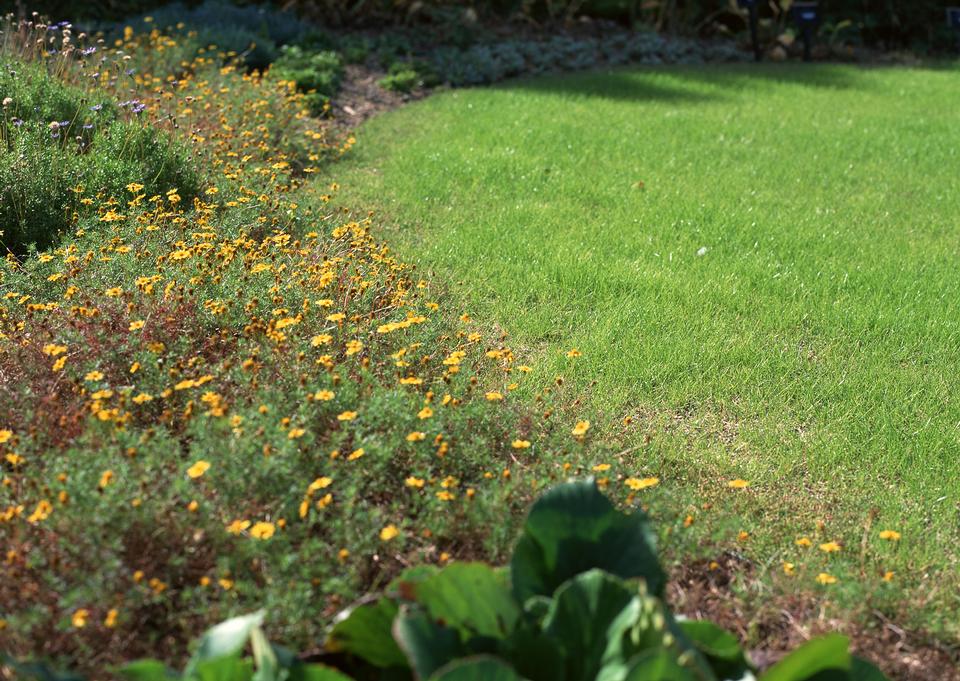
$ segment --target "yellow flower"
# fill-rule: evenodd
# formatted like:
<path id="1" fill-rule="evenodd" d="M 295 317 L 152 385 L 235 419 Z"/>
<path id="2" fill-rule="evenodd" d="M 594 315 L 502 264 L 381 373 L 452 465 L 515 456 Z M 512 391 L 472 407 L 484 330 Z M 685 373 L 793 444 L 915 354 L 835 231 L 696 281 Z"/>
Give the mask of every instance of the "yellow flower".
<path id="1" fill-rule="evenodd" d="M 328 334 L 320 334 L 312 337 L 309 344 L 313 347 L 316 347 L 327 344 L 332 340 L 332 336 Z"/>
<path id="2" fill-rule="evenodd" d="M 102 473 L 98 485 L 99 489 L 105 489 L 111 482 L 114 476 L 113 470 L 107 470 Z"/>
<path id="3" fill-rule="evenodd" d="M 301 437 L 306 433 L 305 429 L 301 428 L 292 428 L 288 433 L 288 439 L 297 439 Z"/>
<path id="4" fill-rule="evenodd" d="M 342 562 L 346 561 L 350 554 L 349 550 L 343 548 L 338 551 L 338 559 Z"/>
<path id="5" fill-rule="evenodd" d="M 739 531 L 737 539 L 742 542 L 746 541 L 750 536 L 748 532 L 744 531 L 740 530 L 742 531 Z"/>
<path id="6" fill-rule="evenodd" d="M 406 441 L 411 442 L 421 441 L 426 438 L 426 434 L 419 431 L 415 431 L 410 433 L 406 437 Z"/>
<path id="7" fill-rule="evenodd" d="M 187 471 L 187 474 L 190 478 L 195 479 L 204 475 L 211 465 L 208 461 L 203 460 L 199 460 L 189 467 Z"/>
<path id="8" fill-rule="evenodd" d="M 515 439 L 510 445 L 515 449 L 528 449 L 531 445 L 530 441 L 521 439 Z"/>
<path id="9" fill-rule="evenodd" d="M 308 487 L 308 493 L 312 494 L 314 492 L 327 487 L 333 482 L 332 478 L 324 476 L 316 478 Z"/>
<path id="10" fill-rule="evenodd" d="M 247 520 L 235 520 L 227 527 L 227 531 L 232 534 L 238 535 L 249 527 L 251 523 Z"/>
<path id="11" fill-rule="evenodd" d="M 883 581 L 888 582 L 892 582 L 894 578 L 895 574 L 894 571 L 886 571 L 882 577 Z"/>
<path id="12" fill-rule="evenodd" d="M 841 546 L 835 541 L 831 541 L 819 545 L 820 550 L 826 553 L 838 552 L 841 550 Z"/>
<path id="13" fill-rule="evenodd" d="M 12 431 L 8 429 L 2 429 L 0 432 L 0 444 L 4 444 L 10 441 L 13 435 Z"/>
<path id="14" fill-rule="evenodd" d="M 426 482 L 423 479 L 411 476 L 405 479 L 405 486 L 413 488 L 422 488 Z"/>
<path id="15" fill-rule="evenodd" d="M 396 526 L 392 524 L 386 526 L 380 531 L 379 536 L 382 541 L 389 541 L 399 536 L 400 532 Z"/>
<path id="16" fill-rule="evenodd" d="M 795 540 L 795 545 L 802 547 L 808 547 L 812 546 L 812 542 L 809 537 L 804 536 Z"/>
<path id="17" fill-rule="evenodd" d="M 351 356 L 360 352 L 363 348 L 363 343 L 358 340 L 352 340 L 347 342 L 345 352 L 346 356 Z"/>
<path id="18" fill-rule="evenodd" d="M 589 420 L 581 420 L 576 423 L 575 426 L 571 432 L 576 437 L 581 437 L 585 435 L 589 429 L 590 429 L 591 425 Z"/>
<path id="19" fill-rule="evenodd" d="M 837 583 L 838 579 L 828 573 L 822 572 L 817 575 L 816 580 L 819 584 L 824 585 L 828 585 Z"/>
<path id="20" fill-rule="evenodd" d="M 326 320 L 333 322 L 340 322 L 347 316 L 343 313 L 335 313 L 327 316 Z"/>
<path id="21" fill-rule="evenodd" d="M 134 331 L 142 329 L 145 325 L 145 321 L 141 320 L 137 320 L 131 322 L 129 326 L 129 331 Z"/>
<path id="22" fill-rule="evenodd" d="M 115 628 L 118 616 L 118 611 L 115 609 L 110 609 L 107 614 L 104 621 L 104 626 L 108 628 Z"/>
<path id="23" fill-rule="evenodd" d="M 432 417 L 434 412 L 430 407 L 426 406 L 419 411 L 417 415 L 419 419 L 426 419 Z"/>
<path id="24" fill-rule="evenodd" d="M 327 390 L 320 390 L 313 394 L 314 400 L 323 401 L 329 401 L 335 398 L 335 394 L 333 391 Z"/>
<path id="25" fill-rule="evenodd" d="M 349 421 L 353 420 L 357 417 L 358 413 L 355 411 L 344 411 L 337 416 L 338 421 Z"/>
<path id="26" fill-rule="evenodd" d="M 140 393 L 131 400 L 137 404 L 142 404 L 153 400 L 153 396 L 148 393 Z"/>
<path id="27" fill-rule="evenodd" d="M 902 538 L 900 532 L 893 530 L 887 529 L 879 532 L 879 538 L 890 541 L 898 541 Z"/>
<path id="28" fill-rule="evenodd" d="M 256 523 L 250 530 L 250 535 L 257 539 L 265 540 L 271 538 L 275 532 L 275 526 L 273 523 L 261 521 Z"/>
<path id="29" fill-rule="evenodd" d="M 735 489 L 743 489 L 747 488 L 751 484 L 747 481 L 739 478 L 731 480 L 727 483 L 728 487 Z"/>
<path id="30" fill-rule="evenodd" d="M 638 491 L 656 486 L 659 484 L 660 480 L 656 477 L 647 477 L 642 479 L 634 478 L 629 478 L 625 480 L 625 484 L 633 491 Z"/>
<path id="31" fill-rule="evenodd" d="M 119 297 L 123 292 L 122 288 L 118 287 L 110 288 L 105 291 L 105 292 L 108 297 Z"/>
<path id="32" fill-rule="evenodd" d="M 42 351 L 45 355 L 52 356 L 57 356 L 66 352 L 68 347 L 64 345 L 50 344 L 45 344 L 42 349 Z"/>
<path id="33" fill-rule="evenodd" d="M 790 562 L 783 562 L 782 567 L 784 574 L 788 576 L 791 576 L 795 574 L 795 565 Z"/>
<path id="34" fill-rule="evenodd" d="M 62 370 L 67 360 L 67 356 L 65 355 L 60 357 L 56 360 L 52 366 L 52 370 L 55 372 Z"/>
<path id="35" fill-rule="evenodd" d="M 492 391 L 485 393 L 485 398 L 489 401 L 498 401 L 503 400 L 503 395 L 498 392 Z"/>
<path id="36" fill-rule="evenodd" d="M 199 503 L 195 500 L 191 500 L 187 506 L 188 511 L 192 513 L 196 512 L 197 511 L 199 507 Z"/>
<path id="37" fill-rule="evenodd" d="M 104 375 L 102 372 L 94 370 L 89 372 L 85 375 L 85 381 L 98 381 L 103 379 Z"/>
<path id="38" fill-rule="evenodd" d="M 89 615 L 89 610 L 81 608 L 74 612 L 71 618 L 72 626 L 77 629 L 84 628 L 87 623 L 87 619 Z"/>
<path id="39" fill-rule="evenodd" d="M 566 353 L 567 358 L 576 358 L 582 356 L 582 354 L 577 348 L 573 348 Z"/>
<path id="40" fill-rule="evenodd" d="M 365 450 L 362 448 L 358 448 L 350 454 L 347 458 L 348 461 L 353 461 L 360 458 L 365 455 Z"/>

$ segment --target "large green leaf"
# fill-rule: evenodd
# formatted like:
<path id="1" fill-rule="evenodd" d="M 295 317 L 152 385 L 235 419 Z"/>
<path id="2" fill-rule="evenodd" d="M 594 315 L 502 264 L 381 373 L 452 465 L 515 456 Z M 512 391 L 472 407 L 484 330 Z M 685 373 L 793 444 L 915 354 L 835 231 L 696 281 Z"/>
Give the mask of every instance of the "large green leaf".
<path id="1" fill-rule="evenodd" d="M 407 659 L 393 638 L 392 631 L 393 622 L 398 612 L 398 605 L 392 599 L 381 598 L 371 603 L 361 604 L 342 614 L 340 621 L 335 624 L 328 637 L 326 646 L 329 651 L 348 653 L 357 656 L 373 666 L 384 668 L 397 666 L 407 667 Z"/>
<path id="2" fill-rule="evenodd" d="M 178 674 L 171 670 L 162 662 L 155 660 L 146 659 L 133 662 L 128 664 L 121 668 L 118 672 L 121 677 L 130 681 L 168 681 L 179 678 Z"/>
<path id="3" fill-rule="evenodd" d="M 563 678 L 564 659 L 561 642 L 549 636 L 541 630 L 539 621 L 533 623 L 522 619 L 520 625 L 500 644 L 499 655 L 509 661 L 522 676 L 532 679 L 553 681 Z"/>
<path id="4" fill-rule="evenodd" d="M 311 665 L 304 665 L 291 671 L 288 681 L 351 681 L 350 677 L 330 667 L 319 665 L 309 664 Z"/>
<path id="5" fill-rule="evenodd" d="M 479 656 L 456 661 L 445 666 L 430 677 L 430 681 L 524 681 L 513 668 L 496 658 L 488 656 Z"/>
<path id="6" fill-rule="evenodd" d="M 642 577 L 650 592 L 660 594 L 664 585 L 665 576 L 656 558 L 654 538 L 646 515 L 639 511 L 628 514 L 620 513 L 598 489 L 592 480 L 565 483 L 550 490 L 535 503 L 528 516 L 511 560 L 511 578 L 516 599 L 523 604 L 534 595 L 550 596 L 562 583 L 574 576 L 593 568 L 599 568 L 623 578 Z"/>
<path id="7" fill-rule="evenodd" d="M 852 667 L 852 657 L 849 652 L 849 640 L 840 634 L 830 634 L 811 640 L 782 659 L 761 676 L 761 681 L 834 681 L 849 681 Z"/>
<path id="8" fill-rule="evenodd" d="M 625 634 L 637 621 L 641 613 L 640 597 L 620 578 L 599 570 L 591 570 L 574 577 L 559 588 L 543 624 L 544 633 L 560 643 L 564 658 L 565 678 L 569 681 L 593 681 L 606 663 L 623 662 L 633 653 L 625 647 Z"/>
<path id="9" fill-rule="evenodd" d="M 870 662 L 858 657 L 854 656 L 852 661 L 850 677 L 851 681 L 890 681 L 875 665 Z"/>
<path id="10" fill-rule="evenodd" d="M 184 676 L 188 677 L 195 674 L 198 670 L 200 665 L 204 662 L 237 655 L 243 650 L 253 630 L 261 625 L 265 614 L 261 611 L 252 614 L 229 619 L 211 628 L 202 636 L 196 651 L 188 663 Z"/>
<path id="11" fill-rule="evenodd" d="M 404 608 L 395 619 L 393 627 L 393 636 L 405 654 L 416 678 L 427 679 L 441 667 L 466 654 L 467 650 L 462 644 L 457 631 L 432 620 L 427 613 L 420 610 L 411 610 Z"/>
<path id="12" fill-rule="evenodd" d="M 683 620 L 678 622 L 679 627 L 690 641 L 702 652 L 709 657 L 729 661 L 735 661 L 743 658 L 743 651 L 736 637 L 712 622 L 705 620 Z"/>
<path id="13" fill-rule="evenodd" d="M 462 638 L 478 635 L 501 639 L 509 634 L 520 615 L 520 610 L 509 589 L 504 575 L 481 563 L 454 563 L 416 585 L 414 590 L 417 602 L 425 608 L 433 618 L 459 630 Z"/>
<path id="14" fill-rule="evenodd" d="M 642 653 L 632 660 L 623 681 L 698 681 L 698 677 L 689 670 L 678 663 L 675 654 L 666 649 L 659 648 Z"/>
<path id="15" fill-rule="evenodd" d="M 252 661 L 235 656 L 228 655 L 199 661 L 189 675 L 185 674 L 185 677 L 191 680 L 195 679 L 199 681 L 251 681 L 254 673 Z"/>

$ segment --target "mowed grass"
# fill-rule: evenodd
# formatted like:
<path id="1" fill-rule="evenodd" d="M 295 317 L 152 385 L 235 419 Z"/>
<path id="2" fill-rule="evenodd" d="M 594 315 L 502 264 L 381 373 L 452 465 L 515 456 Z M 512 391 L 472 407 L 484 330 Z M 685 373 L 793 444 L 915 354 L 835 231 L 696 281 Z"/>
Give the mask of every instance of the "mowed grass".
<path id="1" fill-rule="evenodd" d="M 354 160 L 336 170 L 348 206 L 380 208 L 393 228 L 386 236 L 401 253 L 449 284 L 476 316 L 508 331 L 514 344 L 536 357 L 541 386 L 561 373 L 582 397 L 569 412 L 594 421 L 595 435 L 643 445 L 626 458 L 703 499 L 733 476 L 750 481 L 749 497 L 735 505 L 752 548 L 774 572 L 783 560 L 802 561 L 817 554 L 817 540 L 841 539 L 840 584 L 880 582 L 874 566 L 864 569 L 862 547 L 875 546 L 880 529 L 897 529 L 904 537 L 881 563 L 915 602 L 917 623 L 956 634 L 958 542 L 960 538 L 960 208 L 960 73 L 954 68 L 871 69 L 829 65 L 750 65 L 618 71 L 522 81 L 495 88 L 447 92 L 374 119 L 361 130 Z M 800 533 L 815 538 L 810 554 L 793 545 Z M 573 347 L 583 353 L 574 363 L 563 354 Z"/>

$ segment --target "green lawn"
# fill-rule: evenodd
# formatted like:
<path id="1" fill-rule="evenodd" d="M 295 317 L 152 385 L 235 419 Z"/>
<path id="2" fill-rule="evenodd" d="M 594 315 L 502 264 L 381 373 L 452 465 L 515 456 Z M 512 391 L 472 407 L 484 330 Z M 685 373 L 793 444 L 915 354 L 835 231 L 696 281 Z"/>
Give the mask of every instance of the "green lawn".
<path id="1" fill-rule="evenodd" d="M 750 66 L 621 71 L 521 81 L 494 88 L 447 92 L 377 118 L 361 129 L 354 159 L 337 169 L 346 205 L 378 207 L 386 214 L 393 246 L 452 287 L 476 317 L 498 325 L 536 362 L 541 384 L 562 373 L 584 398 L 575 410 L 608 436 L 650 443 L 629 456 L 693 492 L 733 476 L 751 481 L 750 501 L 739 506 L 760 551 L 793 561 L 795 533 L 814 533 L 814 520 L 826 521 L 823 538 L 840 537 L 854 572 L 863 535 L 872 545 L 880 528 L 898 528 L 904 539 L 885 564 L 925 604 L 957 607 L 958 505 L 960 501 L 960 209 L 960 80 L 956 69 L 862 69 L 851 66 Z M 572 364 L 563 353 L 575 346 L 584 355 Z M 624 435 L 619 424 L 629 414 L 635 421 Z"/>

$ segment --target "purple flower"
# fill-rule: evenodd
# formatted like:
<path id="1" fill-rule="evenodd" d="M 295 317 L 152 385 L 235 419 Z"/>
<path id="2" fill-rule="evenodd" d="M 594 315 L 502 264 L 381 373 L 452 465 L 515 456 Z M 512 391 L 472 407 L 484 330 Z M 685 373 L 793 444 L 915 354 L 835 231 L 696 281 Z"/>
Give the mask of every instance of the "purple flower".
<path id="1" fill-rule="evenodd" d="M 147 108 L 145 104 L 138 102 L 131 107 L 131 111 L 136 114 L 140 114 L 142 112 Z"/>
<path id="2" fill-rule="evenodd" d="M 92 123 L 87 123 L 82 126 L 84 130 L 89 130 L 93 128 L 94 127 Z"/>
<path id="3" fill-rule="evenodd" d="M 68 120 L 66 121 L 59 121 L 59 125 L 61 128 L 65 128 L 69 127 L 71 122 Z"/>
<path id="4" fill-rule="evenodd" d="M 17 118 L 13 118 L 12 120 L 12 124 L 16 127 L 21 127 L 24 123 L 23 119 Z"/>
<path id="5" fill-rule="evenodd" d="M 125 71 L 125 74 L 129 76 L 133 75 L 135 71 L 134 69 L 130 68 Z"/>
<path id="6" fill-rule="evenodd" d="M 97 48 L 95 46 L 91 46 L 81 50 L 81 55 L 84 56 L 88 56 L 96 52 Z"/>
<path id="7" fill-rule="evenodd" d="M 90 107 L 90 111 L 98 112 L 102 110 L 103 106 L 102 104 L 98 104 Z"/>

